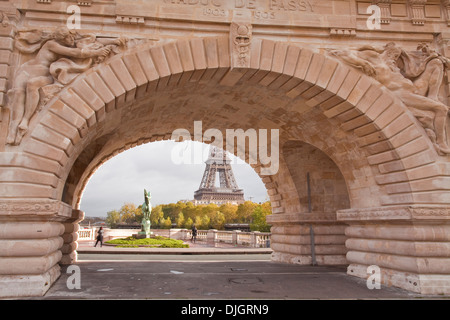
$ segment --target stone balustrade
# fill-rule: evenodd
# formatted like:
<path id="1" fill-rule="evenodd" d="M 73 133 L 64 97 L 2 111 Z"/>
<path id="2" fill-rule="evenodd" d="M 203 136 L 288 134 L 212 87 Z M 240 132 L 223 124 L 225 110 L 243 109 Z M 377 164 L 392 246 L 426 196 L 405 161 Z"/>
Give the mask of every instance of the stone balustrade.
<path id="1" fill-rule="evenodd" d="M 95 230 L 94 228 L 90 228 L 88 229 L 82 229 L 78 230 L 78 240 L 95 240 Z"/>
<path id="2" fill-rule="evenodd" d="M 226 243 L 235 245 L 246 246 L 257 248 L 269 247 L 270 245 L 271 233 L 265 233 L 257 231 L 249 232 L 242 232 L 238 230 L 230 231 L 225 231 L 213 229 L 208 230 L 198 230 L 196 239 L 197 241 L 213 243 Z M 192 231 L 187 229 L 171 229 L 171 233 L 174 235 L 173 238 L 181 240 L 190 240 L 192 237 Z"/>

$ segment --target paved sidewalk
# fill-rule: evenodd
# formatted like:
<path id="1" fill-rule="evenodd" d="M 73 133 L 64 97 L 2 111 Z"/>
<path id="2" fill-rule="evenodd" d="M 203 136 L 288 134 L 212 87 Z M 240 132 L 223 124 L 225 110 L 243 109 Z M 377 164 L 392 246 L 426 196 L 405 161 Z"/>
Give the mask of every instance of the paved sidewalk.
<path id="1" fill-rule="evenodd" d="M 198 242 L 194 243 L 188 242 L 190 248 L 148 248 L 144 247 L 134 248 L 120 248 L 106 245 L 94 247 L 94 241 L 85 241 L 79 242 L 79 246 L 77 252 L 81 254 L 170 254 L 168 255 L 177 254 L 187 255 L 210 254 L 270 254 L 273 252 L 271 248 L 253 248 L 240 246 L 238 247 L 230 244 L 220 243 L 214 243 L 210 244 L 205 242 Z"/>

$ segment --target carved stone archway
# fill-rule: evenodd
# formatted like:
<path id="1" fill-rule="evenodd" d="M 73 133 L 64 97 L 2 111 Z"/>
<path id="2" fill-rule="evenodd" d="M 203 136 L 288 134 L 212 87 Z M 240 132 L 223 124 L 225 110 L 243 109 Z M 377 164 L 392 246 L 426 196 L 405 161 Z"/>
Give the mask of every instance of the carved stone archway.
<path id="1" fill-rule="evenodd" d="M 99 165 L 123 150 L 143 143 L 170 138 L 174 129 L 185 128 L 192 132 L 193 120 L 203 120 L 203 129 L 252 128 L 279 129 L 280 136 L 280 162 L 277 174 L 262 177 L 272 203 L 273 214 L 268 220 L 273 226 L 274 260 L 292 263 L 311 263 L 310 243 L 303 236 L 311 225 L 325 239 L 318 264 L 349 264 L 348 274 L 366 278 L 367 266 L 375 264 L 381 268 L 383 282 L 421 293 L 449 293 L 450 283 L 448 181 L 450 173 L 447 156 L 440 155 L 420 123 L 406 106 L 383 85 L 325 52 L 285 41 L 276 41 L 263 37 L 251 38 L 251 27 L 246 25 L 238 32 L 239 25 L 231 24 L 230 35 L 171 40 L 158 45 L 144 44 L 116 55 L 81 74 L 44 105 L 31 119 L 28 130 L 19 145 L 7 145 L 0 155 L 1 176 L 0 189 L 0 269 L 1 295 L 21 296 L 43 294 L 59 275 L 59 263 L 75 263 L 77 221 L 84 215 L 78 210 L 81 195 L 87 180 Z M 302 164 L 311 166 L 311 170 L 329 178 L 334 202 L 311 211 L 304 196 Z M 301 149 L 313 155 L 308 159 L 300 159 Z M 316 160 L 328 164 L 322 168 L 312 166 Z M 347 190 L 344 194 L 336 192 L 336 185 Z M 248 39 L 252 45 L 239 46 Z M 261 164 L 253 166 L 260 174 Z M 236 32 L 244 42 L 236 41 Z"/>

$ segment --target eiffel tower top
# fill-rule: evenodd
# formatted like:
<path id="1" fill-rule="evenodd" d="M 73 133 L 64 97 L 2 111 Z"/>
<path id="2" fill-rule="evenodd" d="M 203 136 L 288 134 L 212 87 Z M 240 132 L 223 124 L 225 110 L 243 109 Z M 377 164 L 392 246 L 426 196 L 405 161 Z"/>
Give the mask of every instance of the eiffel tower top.
<path id="1" fill-rule="evenodd" d="M 226 152 L 222 149 L 212 145 L 210 146 L 209 155 L 207 161 L 205 162 L 206 164 L 217 163 L 219 164 L 224 163 L 230 163 L 231 161 L 228 156 Z"/>

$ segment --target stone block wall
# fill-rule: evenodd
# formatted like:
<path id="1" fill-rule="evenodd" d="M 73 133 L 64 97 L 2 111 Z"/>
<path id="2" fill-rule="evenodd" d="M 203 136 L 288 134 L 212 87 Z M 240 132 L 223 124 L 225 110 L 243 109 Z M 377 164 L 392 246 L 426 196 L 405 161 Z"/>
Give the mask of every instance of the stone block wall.
<path id="1" fill-rule="evenodd" d="M 345 243 L 347 238 L 344 233 L 346 225 L 336 221 L 336 214 L 324 213 L 303 213 L 299 214 L 293 214 L 275 215 L 268 217 L 269 224 L 272 224 L 271 233 L 271 248 L 275 251 L 272 255 L 272 260 L 287 263 L 309 265 L 315 264 L 320 265 L 344 265 L 347 263 L 346 256 L 347 250 Z"/>
<path id="2" fill-rule="evenodd" d="M 337 166 L 328 156 L 318 149 L 306 143 L 299 141 L 287 141 L 283 147 L 283 155 L 299 196 L 299 200 L 302 206 L 302 211 L 322 212 L 333 213 L 340 209 L 350 208 L 350 202 L 346 184 L 342 174 Z M 311 207 L 309 209 L 309 201 Z"/>
<path id="3" fill-rule="evenodd" d="M 368 266 L 377 266 L 381 272 L 380 276 L 381 284 L 388 286 L 393 286 L 424 294 L 450 294 L 450 216 L 448 208 L 437 206 L 416 206 L 378 208 L 355 210 L 343 210 L 338 212 L 338 221 L 344 222 L 349 225 L 345 230 L 346 241 L 345 245 L 348 250 L 346 257 L 349 264 L 347 274 L 365 279 L 369 276 Z"/>

